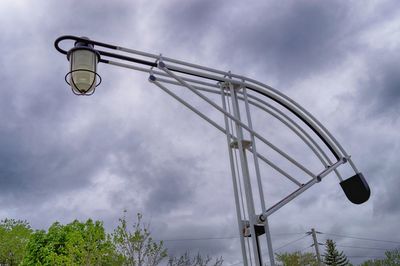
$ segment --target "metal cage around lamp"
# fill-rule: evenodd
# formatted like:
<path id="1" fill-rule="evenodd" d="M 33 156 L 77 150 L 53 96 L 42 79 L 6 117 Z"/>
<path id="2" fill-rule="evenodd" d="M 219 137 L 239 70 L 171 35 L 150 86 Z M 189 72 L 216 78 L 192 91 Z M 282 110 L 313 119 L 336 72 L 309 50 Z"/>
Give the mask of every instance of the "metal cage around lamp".
<path id="1" fill-rule="evenodd" d="M 97 65 L 100 59 L 100 54 L 93 48 L 93 44 L 87 42 L 81 41 L 76 41 L 74 47 L 67 52 L 67 57 L 70 62 L 70 71 L 66 74 L 65 78 L 66 82 L 70 85 L 72 90 L 74 94 L 79 95 L 91 95 L 94 93 L 95 89 L 101 82 L 101 77 L 97 73 Z M 82 37 L 82 39 L 89 39 Z"/>

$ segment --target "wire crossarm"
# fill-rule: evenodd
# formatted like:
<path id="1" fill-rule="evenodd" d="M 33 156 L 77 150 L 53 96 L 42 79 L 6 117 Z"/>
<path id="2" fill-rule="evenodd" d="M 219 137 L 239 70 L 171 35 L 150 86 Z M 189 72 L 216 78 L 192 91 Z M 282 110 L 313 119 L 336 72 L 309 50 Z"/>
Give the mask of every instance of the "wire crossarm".
<path id="1" fill-rule="evenodd" d="M 195 113 L 217 129 L 226 135 L 236 208 L 243 260 L 244 265 L 262 265 L 262 253 L 260 249 L 259 236 L 265 234 L 271 266 L 275 265 L 271 237 L 268 224 L 268 217 L 328 175 L 334 171 L 348 199 L 355 204 L 361 204 L 369 199 L 370 189 L 363 176 L 358 170 L 348 154 L 328 130 L 312 115 L 299 104 L 274 88 L 253 79 L 231 73 L 170 58 L 91 40 L 86 38 L 67 35 L 59 37 L 55 42 L 56 49 L 67 56 L 68 51 L 60 47 L 60 43 L 67 41 L 93 46 L 96 54 L 99 58 L 98 62 L 125 68 L 149 74 L 149 81 Z M 273 143 L 260 129 L 260 118 L 254 116 L 254 112 L 272 117 L 298 138 L 309 150 L 321 167 L 317 170 L 301 162 L 282 147 L 282 143 Z M 274 170 L 275 174 L 287 180 L 296 188 L 281 200 L 267 207 L 263 185 L 266 177 L 262 173 L 262 169 L 265 165 Z M 224 118 L 222 123 L 207 111 L 203 111 L 183 96 L 177 88 L 183 88 Z M 344 180 L 338 169 L 347 162 L 355 174 Z M 257 193 L 258 204 L 255 203 L 253 193 Z M 291 167 L 282 167 L 281 160 Z M 296 169 L 296 176 L 292 173 L 291 169 Z M 275 161 L 271 158 L 270 153 L 274 154 Z M 215 101 L 215 96 L 220 96 L 219 100 Z"/>

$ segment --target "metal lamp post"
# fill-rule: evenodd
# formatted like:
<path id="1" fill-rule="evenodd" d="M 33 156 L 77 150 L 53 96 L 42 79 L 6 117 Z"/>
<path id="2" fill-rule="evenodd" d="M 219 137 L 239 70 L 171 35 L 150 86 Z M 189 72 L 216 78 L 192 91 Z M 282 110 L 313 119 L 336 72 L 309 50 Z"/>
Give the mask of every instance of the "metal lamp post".
<path id="1" fill-rule="evenodd" d="M 342 146 L 319 121 L 300 105 L 279 91 L 254 79 L 231 73 L 170 58 L 92 40 L 87 38 L 67 35 L 59 37 L 55 42 L 56 49 L 66 55 L 70 62 L 71 70 L 66 76 L 66 80 L 71 86 L 73 93 L 80 95 L 92 95 L 102 79 L 97 73 L 97 63 L 103 63 L 142 72 L 149 74 L 149 81 L 164 91 L 226 135 L 236 209 L 240 242 L 244 265 L 263 265 L 263 249 L 258 238 L 265 234 L 270 264 L 275 266 L 272 241 L 268 223 L 269 216 L 330 174 L 335 173 L 346 196 L 352 203 L 359 204 L 366 202 L 370 196 L 370 189 L 366 181 Z M 262 133 L 255 130 L 251 107 L 255 108 L 280 122 L 298 137 L 321 164 L 321 170 L 313 171 L 296 160 L 285 151 L 267 139 Z M 264 197 L 263 178 L 260 163 L 266 164 L 278 174 L 298 187 L 279 201 L 268 206 Z M 170 85 L 183 87 L 208 104 L 214 110 L 224 117 L 223 123 L 215 121 L 168 87 Z M 299 171 L 308 181 L 302 182 L 261 152 L 259 146 L 268 148 L 286 162 Z M 346 162 L 354 173 L 350 178 L 344 179 L 339 170 Z M 60 47 L 60 43 L 65 41 L 75 41 L 74 47 L 68 51 Z M 213 101 L 208 95 L 220 95 L 221 102 Z M 254 193 L 259 202 L 255 201 Z"/>

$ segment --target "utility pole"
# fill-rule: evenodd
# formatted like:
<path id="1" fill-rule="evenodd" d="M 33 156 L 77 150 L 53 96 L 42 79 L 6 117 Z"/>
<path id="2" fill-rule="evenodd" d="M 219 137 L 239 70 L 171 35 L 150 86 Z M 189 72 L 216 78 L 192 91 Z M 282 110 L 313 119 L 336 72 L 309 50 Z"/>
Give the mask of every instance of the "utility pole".
<path id="1" fill-rule="evenodd" d="M 314 228 L 312 228 L 310 232 L 307 232 L 308 235 L 312 235 L 313 241 L 314 242 L 312 246 L 316 247 L 315 248 L 315 251 L 318 263 L 319 266 L 320 266 L 324 265 L 322 263 L 320 254 L 319 249 L 319 243 L 318 243 L 316 234 L 321 232 L 316 232 Z"/>

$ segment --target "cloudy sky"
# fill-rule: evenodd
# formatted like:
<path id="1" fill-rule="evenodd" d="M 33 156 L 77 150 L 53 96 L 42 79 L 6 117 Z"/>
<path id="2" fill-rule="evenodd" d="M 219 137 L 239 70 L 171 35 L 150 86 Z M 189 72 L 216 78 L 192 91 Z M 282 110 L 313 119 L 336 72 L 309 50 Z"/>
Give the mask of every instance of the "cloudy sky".
<path id="1" fill-rule="evenodd" d="M 367 203 L 357 206 L 347 201 L 335 177 L 330 176 L 270 217 L 273 246 L 279 252 L 299 250 L 311 252 L 312 237 L 303 237 L 312 227 L 324 234 L 318 235 L 320 243 L 331 237 L 355 264 L 369 257 L 381 257 L 386 249 L 399 247 L 400 192 L 399 164 L 400 96 L 400 10 L 398 1 L 247 1 L 126 1 L 50 1 L 2 0 L 0 4 L 0 45 L 2 53 L 0 61 L 1 94 L 0 99 L 0 218 L 27 219 L 34 228 L 46 228 L 56 220 L 66 224 L 74 219 L 100 219 L 111 232 L 125 208 L 133 218 L 136 212 L 142 212 L 156 239 L 163 239 L 172 254 L 180 254 L 186 250 L 223 257 L 227 265 L 242 265 L 226 140 L 223 135 L 152 84 L 148 83 L 146 74 L 106 65 L 98 66 L 104 81 L 92 97 L 75 97 L 63 79 L 69 67 L 66 58 L 55 50 L 53 44 L 57 37 L 68 34 L 88 37 L 100 41 L 183 60 L 245 75 L 275 87 L 301 104 L 327 126 L 349 153 L 370 184 L 372 195 Z M 266 201 L 271 203 L 280 199 L 280 192 L 291 187 L 265 177 Z M 279 126 L 272 123 L 267 127 L 272 137 L 280 134 Z M 295 141 L 288 136 L 276 144 L 284 147 Z M 307 161 L 310 152 L 303 151 L 300 157 Z M 358 238 L 392 241 L 388 242 L 356 239 Z"/>

